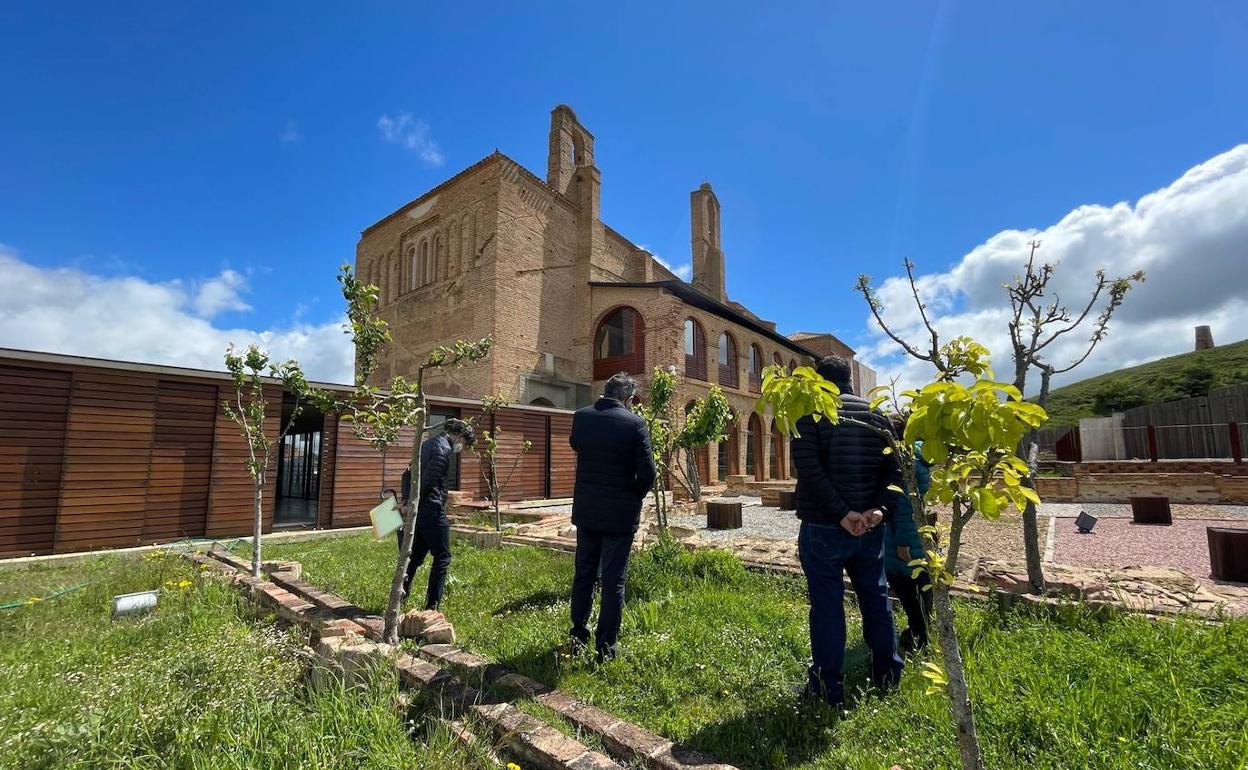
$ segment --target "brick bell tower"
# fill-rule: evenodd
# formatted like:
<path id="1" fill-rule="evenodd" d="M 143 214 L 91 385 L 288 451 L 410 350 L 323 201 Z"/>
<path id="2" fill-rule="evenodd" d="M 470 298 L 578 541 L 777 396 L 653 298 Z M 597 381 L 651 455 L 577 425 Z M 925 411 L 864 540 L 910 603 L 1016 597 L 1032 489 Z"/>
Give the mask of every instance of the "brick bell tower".
<path id="1" fill-rule="evenodd" d="M 709 183 L 703 182 L 699 188 L 691 193 L 692 285 L 708 296 L 721 302 L 727 301 L 724 260 L 721 244 L 720 215 L 720 204 Z"/>
<path id="2" fill-rule="evenodd" d="M 595 262 L 600 262 L 605 251 L 605 232 L 601 217 L 601 172 L 593 163 L 594 137 L 579 121 L 571 108 L 562 104 L 552 109 L 549 142 L 547 185 L 576 205 L 574 279 L 578 289 L 575 294 L 576 311 L 572 337 L 573 359 L 585 363 L 586 370 L 580 373 L 585 383 L 592 381 L 592 348 L 593 327 L 592 293 L 589 285 L 593 274 L 592 267 Z"/>

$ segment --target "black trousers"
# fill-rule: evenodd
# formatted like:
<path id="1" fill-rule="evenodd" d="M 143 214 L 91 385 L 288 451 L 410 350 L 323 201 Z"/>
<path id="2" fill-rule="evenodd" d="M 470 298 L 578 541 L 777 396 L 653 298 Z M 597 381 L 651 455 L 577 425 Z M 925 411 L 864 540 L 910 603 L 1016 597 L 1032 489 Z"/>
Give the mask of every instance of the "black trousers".
<path id="1" fill-rule="evenodd" d="M 908 575 L 887 574 L 887 580 L 890 587 L 899 600 L 906 615 L 911 636 L 915 644 L 922 646 L 928 642 L 928 629 L 932 611 L 932 591 L 923 589 L 930 584 L 930 576 L 924 571 L 916 578 L 912 578 Z"/>
<path id="2" fill-rule="evenodd" d="M 432 564 L 429 577 L 425 605 L 425 609 L 437 609 L 443 597 L 447 575 L 452 558 L 450 547 L 449 522 L 443 517 L 433 517 L 423 518 L 418 515 L 413 547 L 407 567 L 403 588 L 405 596 L 409 594 L 415 572 L 423 563 L 427 555 L 432 557 Z M 402 529 L 398 534 L 401 548 Z"/>
<path id="3" fill-rule="evenodd" d="M 595 647 L 600 654 L 611 656 L 615 654 L 622 618 L 627 568 L 635 531 L 619 534 L 609 534 L 577 526 L 577 544 L 571 602 L 571 636 L 587 644 L 591 635 L 588 624 L 592 608 L 595 584 L 601 575 L 602 591 L 601 604 L 595 636 Z"/>

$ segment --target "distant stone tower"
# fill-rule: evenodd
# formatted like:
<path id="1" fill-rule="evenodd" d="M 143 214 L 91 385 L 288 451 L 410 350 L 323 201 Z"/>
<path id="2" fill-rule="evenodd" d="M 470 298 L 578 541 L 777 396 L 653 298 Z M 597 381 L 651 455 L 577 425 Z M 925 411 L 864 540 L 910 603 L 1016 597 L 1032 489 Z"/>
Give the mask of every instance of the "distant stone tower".
<path id="1" fill-rule="evenodd" d="M 1210 326 L 1204 325 L 1195 327 L 1195 350 L 1203 350 L 1215 348 Z"/>

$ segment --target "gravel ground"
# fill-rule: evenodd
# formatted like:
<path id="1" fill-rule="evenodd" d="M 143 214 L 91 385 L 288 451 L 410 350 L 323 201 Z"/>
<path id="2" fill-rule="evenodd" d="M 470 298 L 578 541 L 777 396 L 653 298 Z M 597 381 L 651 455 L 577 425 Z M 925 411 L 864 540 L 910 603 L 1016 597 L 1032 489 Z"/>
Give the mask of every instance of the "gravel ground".
<path id="1" fill-rule="evenodd" d="M 753 537 L 796 542 L 800 523 L 793 511 L 781 511 L 776 508 L 762 506 L 759 498 L 735 498 L 743 504 L 743 528 L 733 530 L 713 530 L 706 528 L 706 515 L 670 517 L 669 524 L 689 527 L 699 530 L 699 538 L 707 540 L 720 540 L 728 542 L 744 537 Z"/>
<path id="2" fill-rule="evenodd" d="M 1054 559 L 1058 563 L 1088 566 L 1122 567 L 1138 565 L 1177 567 L 1199 578 L 1208 578 L 1211 570 L 1205 526 L 1226 526 L 1248 529 L 1248 520 L 1229 522 L 1224 519 L 1176 519 L 1172 525 L 1137 525 L 1121 518 L 1108 518 L 1098 522 L 1092 533 L 1080 535 L 1070 521 L 1058 518 Z"/>
<path id="3" fill-rule="evenodd" d="M 737 498 L 744 503 L 742 516 L 743 527 L 735 530 L 713 530 L 706 528 L 706 516 L 691 516 L 671 517 L 670 524 L 696 528 L 700 540 L 721 541 L 726 545 L 743 538 L 759 538 L 796 543 L 800 523 L 793 511 L 781 511 L 775 507 L 763 507 L 758 498 Z M 984 556 L 999 558 L 1022 558 L 1023 550 L 1020 519 L 1016 516 L 1003 516 L 995 521 L 977 519 L 971 522 L 964 531 L 962 554 L 959 559 L 961 571 L 967 570 L 977 557 Z M 1041 521 L 1041 537 L 1046 534 L 1047 518 Z"/>
<path id="4" fill-rule="evenodd" d="M 1063 518 L 1075 518 L 1082 509 L 1099 518 L 1132 518 L 1131 505 L 1122 503 L 1042 503 L 1039 510 L 1041 516 L 1057 516 Z M 1248 519 L 1248 506 L 1239 505 L 1189 504 L 1171 503 L 1172 519 L 1190 519 L 1207 520 L 1230 519 Z"/>

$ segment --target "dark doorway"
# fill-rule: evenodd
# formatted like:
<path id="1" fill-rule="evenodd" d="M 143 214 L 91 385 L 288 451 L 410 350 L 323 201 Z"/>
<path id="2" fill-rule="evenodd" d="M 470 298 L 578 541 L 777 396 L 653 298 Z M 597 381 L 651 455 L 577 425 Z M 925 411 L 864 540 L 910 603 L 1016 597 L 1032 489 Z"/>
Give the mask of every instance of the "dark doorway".
<path id="1" fill-rule="evenodd" d="M 314 527 L 317 520 L 324 415 L 315 409 L 304 408 L 278 447 L 277 490 L 273 521 L 273 527 Z M 283 409 L 283 426 L 289 423 L 293 405 L 286 402 Z"/>

